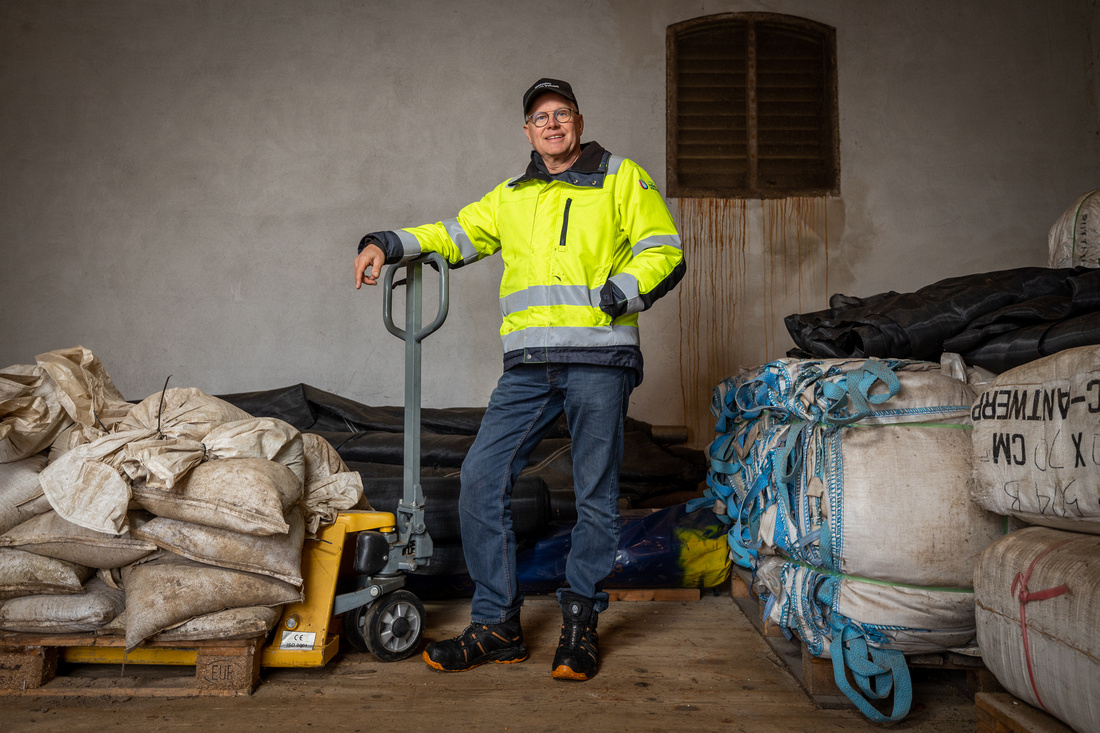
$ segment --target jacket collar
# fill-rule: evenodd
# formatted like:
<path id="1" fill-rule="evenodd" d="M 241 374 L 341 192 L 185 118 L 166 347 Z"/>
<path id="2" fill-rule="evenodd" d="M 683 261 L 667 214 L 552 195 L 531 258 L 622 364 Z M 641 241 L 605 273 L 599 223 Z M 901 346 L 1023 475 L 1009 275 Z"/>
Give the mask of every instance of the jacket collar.
<path id="1" fill-rule="evenodd" d="M 530 180 L 539 180 L 550 182 L 555 180 L 586 187 L 601 187 L 607 172 L 610 155 L 598 142 L 592 141 L 581 144 L 581 153 L 570 168 L 560 174 L 550 174 L 541 156 L 535 151 L 531 151 L 531 159 L 524 174 L 509 182 L 508 186 L 513 187 Z"/>

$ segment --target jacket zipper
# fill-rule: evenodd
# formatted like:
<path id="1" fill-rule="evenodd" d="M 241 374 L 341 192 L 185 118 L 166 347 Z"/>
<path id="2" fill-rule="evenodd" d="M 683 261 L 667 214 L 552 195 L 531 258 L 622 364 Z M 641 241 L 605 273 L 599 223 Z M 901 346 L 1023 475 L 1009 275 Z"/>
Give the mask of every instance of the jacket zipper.
<path id="1" fill-rule="evenodd" d="M 564 247 L 566 244 L 567 230 L 568 226 L 569 212 L 572 200 L 571 198 L 567 198 L 564 210 L 563 223 L 560 240 L 560 246 Z"/>

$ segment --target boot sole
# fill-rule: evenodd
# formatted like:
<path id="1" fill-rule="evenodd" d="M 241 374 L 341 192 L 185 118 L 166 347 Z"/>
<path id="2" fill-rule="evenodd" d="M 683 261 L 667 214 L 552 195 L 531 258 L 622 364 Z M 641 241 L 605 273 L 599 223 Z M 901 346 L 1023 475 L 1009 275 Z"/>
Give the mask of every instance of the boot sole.
<path id="1" fill-rule="evenodd" d="M 525 652 L 522 657 L 503 659 L 497 659 L 487 658 L 465 667 L 453 669 L 449 669 L 429 658 L 427 650 L 422 653 L 422 660 L 431 668 L 443 672 L 462 672 L 470 670 L 487 663 L 506 664 L 513 664 L 525 661 L 529 655 Z"/>
<path id="2" fill-rule="evenodd" d="M 560 665 L 552 671 L 552 677 L 556 679 L 579 681 L 586 681 L 591 678 L 591 675 L 587 675 L 581 672 L 578 672 L 566 665 Z"/>

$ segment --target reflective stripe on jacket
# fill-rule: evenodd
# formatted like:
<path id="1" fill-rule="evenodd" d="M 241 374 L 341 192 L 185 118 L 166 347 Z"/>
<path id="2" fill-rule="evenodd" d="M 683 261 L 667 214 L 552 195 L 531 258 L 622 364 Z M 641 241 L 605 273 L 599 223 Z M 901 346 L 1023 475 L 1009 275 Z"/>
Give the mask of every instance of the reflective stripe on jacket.
<path id="1" fill-rule="evenodd" d="M 500 251 L 505 263 L 500 289 L 505 370 L 520 363 L 574 362 L 627 366 L 642 371 L 637 315 L 674 287 L 685 273 L 681 242 L 670 213 L 650 176 L 633 161 L 607 152 L 595 142 L 586 143 L 578 160 L 567 172 L 550 176 L 536 153 L 525 175 L 501 183 L 480 201 L 464 207 L 455 219 L 391 232 L 378 232 L 363 238 L 382 247 L 391 263 L 427 252 L 439 252 L 456 268 Z"/>

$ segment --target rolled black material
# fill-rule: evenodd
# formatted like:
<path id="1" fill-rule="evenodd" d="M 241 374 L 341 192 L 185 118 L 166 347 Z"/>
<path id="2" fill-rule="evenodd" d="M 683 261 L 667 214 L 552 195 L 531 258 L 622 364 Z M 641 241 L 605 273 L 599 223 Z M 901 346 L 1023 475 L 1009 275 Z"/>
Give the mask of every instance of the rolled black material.
<path id="1" fill-rule="evenodd" d="M 791 356 L 844 358 L 874 357 L 937 360 L 944 351 L 960 353 L 967 362 L 999 372 L 1072 346 L 1100 343 L 1100 331 L 1091 315 L 1100 312 L 1100 269 L 1080 268 L 1020 268 L 946 279 L 911 293 L 888 292 L 864 298 L 834 295 L 827 310 L 788 316 L 784 322 L 798 349 Z M 1054 327 L 1076 321 L 1073 329 Z"/>
<path id="2" fill-rule="evenodd" d="M 425 524 L 433 542 L 446 543 L 456 543 L 461 541 L 458 505 L 460 490 L 459 477 L 422 477 L 421 484 L 425 497 Z M 547 531 L 550 519 L 549 498 L 546 483 L 538 476 L 521 476 L 513 490 L 511 502 L 513 529 L 517 537 L 541 536 Z M 391 512 L 395 510 L 403 494 L 403 478 L 384 478 L 363 476 L 364 494 L 374 509 Z M 349 468 L 355 469 L 354 464 L 349 464 Z"/>

